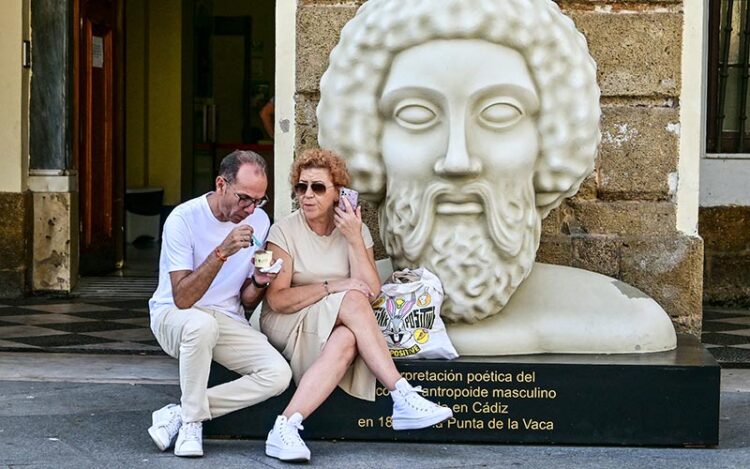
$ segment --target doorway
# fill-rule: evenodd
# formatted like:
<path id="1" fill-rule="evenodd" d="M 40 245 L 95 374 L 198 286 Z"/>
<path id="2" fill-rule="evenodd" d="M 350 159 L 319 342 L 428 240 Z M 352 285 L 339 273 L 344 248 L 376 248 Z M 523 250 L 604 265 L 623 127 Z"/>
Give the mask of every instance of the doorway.
<path id="1" fill-rule="evenodd" d="M 192 36 L 182 42 L 187 46 L 192 45 L 192 66 L 186 67 L 184 91 L 193 91 L 182 105 L 190 107 L 184 115 L 192 111 L 192 141 L 183 147 L 184 160 L 192 166 L 192 171 L 183 171 L 184 188 L 190 187 L 192 198 L 213 189 L 219 163 L 224 156 L 237 149 L 254 151 L 266 159 L 269 169 L 269 197 L 271 201 L 265 211 L 273 214 L 273 158 L 274 152 L 272 136 L 264 128 L 261 115 L 265 107 L 273 107 L 274 85 L 274 46 L 275 2 L 271 0 L 255 0 L 240 2 L 229 0 L 193 0 Z"/>
<path id="2" fill-rule="evenodd" d="M 269 170 L 269 198 L 273 201 L 273 171 L 274 147 L 272 138 L 264 129 L 260 113 L 274 95 L 275 69 L 275 0 L 269 0 L 114 0 L 77 0 L 76 25 L 91 5 L 101 5 L 115 12 L 110 17 L 111 40 L 103 33 L 93 29 L 87 44 L 83 35 L 77 45 L 82 64 L 104 46 L 104 71 L 112 78 L 101 87 L 112 95 L 92 94 L 79 86 L 80 126 L 86 130 L 86 108 L 107 110 L 112 117 L 111 125 L 89 140 L 100 146 L 79 147 L 80 155 L 91 155 L 89 169 L 79 165 L 81 188 L 81 276 L 157 277 L 161 230 L 165 219 L 176 205 L 212 190 L 220 160 L 234 149 L 253 150 L 267 159 Z M 106 227 L 108 252 L 87 250 L 84 235 L 100 228 L 103 220 L 110 224 Z M 107 62 L 108 48 L 120 53 L 120 61 Z M 84 268 L 85 255 L 99 263 L 95 268 Z M 273 216 L 272 202 L 265 210 Z M 106 205 L 106 211 L 92 207 Z"/>
<path id="3" fill-rule="evenodd" d="M 123 2 L 119 0 L 76 0 L 74 4 L 74 86 L 74 106 L 73 145 L 74 163 L 79 175 L 80 253 L 80 272 L 84 275 L 101 274 L 123 266 L 123 203 L 124 199 L 123 128 L 123 95 L 122 14 Z"/>

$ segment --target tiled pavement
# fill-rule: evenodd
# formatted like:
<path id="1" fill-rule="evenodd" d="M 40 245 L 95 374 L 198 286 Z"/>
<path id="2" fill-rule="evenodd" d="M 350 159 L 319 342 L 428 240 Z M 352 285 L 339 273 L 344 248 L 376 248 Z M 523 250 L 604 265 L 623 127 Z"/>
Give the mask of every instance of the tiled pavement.
<path id="1" fill-rule="evenodd" d="M 733 309 L 705 306 L 703 314 L 703 325 L 702 342 L 724 367 L 750 367 L 750 309 Z"/>
<path id="2" fill-rule="evenodd" d="M 150 331 L 147 298 L 89 298 L 84 296 L 75 298 L 30 298 L 14 301 L 0 301 L 0 351 L 15 351 L 80 352 L 95 353 L 163 354 Z M 750 309 L 727 309 L 707 306 L 704 311 L 703 333 L 702 341 L 721 364 L 727 367 L 750 367 Z"/>
<path id="3" fill-rule="evenodd" d="M 78 352 L 150 354 L 163 354 L 149 328 L 149 316 L 146 298 L 123 300 L 119 299 L 75 298 L 68 299 L 42 298 L 31 298 L 17 301 L 0 300 L 0 350 L 15 351 Z"/>

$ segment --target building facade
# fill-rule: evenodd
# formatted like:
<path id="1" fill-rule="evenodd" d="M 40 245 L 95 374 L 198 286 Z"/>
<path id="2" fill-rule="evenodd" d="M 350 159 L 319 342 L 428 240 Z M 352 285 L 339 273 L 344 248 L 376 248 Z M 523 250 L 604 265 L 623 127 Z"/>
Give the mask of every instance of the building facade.
<path id="1" fill-rule="evenodd" d="M 579 191 L 545 220 L 538 261 L 589 269 L 630 283 L 657 300 L 670 315 L 678 332 L 700 333 L 704 267 L 704 245 L 698 230 L 702 174 L 705 170 L 705 139 L 709 10 L 707 1 L 559 0 L 558 4 L 588 39 L 590 51 L 597 63 L 603 115 L 601 123 L 602 141 L 595 170 Z M 25 0 L 0 4 L 0 105 L 0 135 L 4 144 L 0 152 L 0 296 L 15 296 L 38 292 L 70 292 L 76 285 L 86 230 L 81 229 L 85 208 L 81 201 L 81 180 L 74 136 L 80 134 L 77 115 L 82 96 L 76 94 L 76 39 L 63 26 L 58 29 L 46 18 L 78 18 L 85 0 Z M 128 78 L 137 62 L 141 80 L 161 67 L 173 67 L 173 88 L 162 83 L 134 88 L 128 80 L 123 85 L 123 119 L 112 124 L 122 135 L 128 186 L 157 185 L 170 188 L 169 205 L 189 198 L 189 186 L 179 174 L 192 171 L 184 158 L 174 157 L 190 145 L 191 97 L 184 92 L 185 63 L 196 56 L 184 30 L 196 17 L 196 3 L 218 6 L 220 2 L 165 0 L 154 13 L 142 2 L 128 2 L 116 15 L 112 28 L 115 40 L 124 28 L 141 42 L 110 49 L 123 55 Z M 274 7 L 275 45 L 273 52 L 274 81 L 276 133 L 274 145 L 275 216 L 291 211 L 287 175 L 294 153 L 317 144 L 316 106 L 319 99 L 319 81 L 341 29 L 364 1 L 332 0 L 277 0 Z M 165 106 L 188 115 L 176 129 L 174 120 L 158 121 Z M 146 121 L 130 111 L 138 107 L 129 100 L 137 94 L 145 110 Z M 30 68 L 24 67 L 24 40 L 35 50 Z M 727 220 L 717 216 L 711 220 L 712 231 L 720 234 Z M 122 230 L 122 203 L 112 212 Z M 375 214 L 367 211 L 368 225 L 377 233 Z M 746 237 L 729 247 L 750 249 Z M 144 155 L 130 157 L 135 147 L 147 148 Z M 153 135 L 171 135 L 168 147 Z M 151 102 L 171 95 L 173 104 Z M 129 137 L 136 127 L 142 136 Z M 377 256 L 384 256 L 382 246 L 378 245 Z M 154 18 L 166 18 L 154 27 Z"/>

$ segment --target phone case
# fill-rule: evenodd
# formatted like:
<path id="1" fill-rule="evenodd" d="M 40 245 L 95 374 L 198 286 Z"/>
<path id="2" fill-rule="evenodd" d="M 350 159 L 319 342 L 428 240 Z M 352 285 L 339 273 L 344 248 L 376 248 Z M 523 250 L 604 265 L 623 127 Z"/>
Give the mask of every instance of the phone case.
<path id="1" fill-rule="evenodd" d="M 344 187 L 340 191 L 339 205 L 338 205 L 341 210 L 346 210 L 346 206 L 344 204 L 343 200 L 344 198 L 348 199 L 353 209 L 356 209 L 358 202 L 358 192 L 352 189 Z"/>

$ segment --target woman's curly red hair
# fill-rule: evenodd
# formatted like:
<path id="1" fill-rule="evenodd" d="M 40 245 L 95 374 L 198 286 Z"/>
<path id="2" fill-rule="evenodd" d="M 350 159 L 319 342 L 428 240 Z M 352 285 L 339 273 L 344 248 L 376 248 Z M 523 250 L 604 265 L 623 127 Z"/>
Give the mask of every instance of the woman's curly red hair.
<path id="1" fill-rule="evenodd" d="M 340 187 L 344 187 L 350 185 L 350 178 L 345 161 L 333 151 L 324 149 L 308 149 L 296 158 L 291 168 L 290 181 L 292 187 L 299 182 L 300 173 L 305 169 L 315 168 L 328 170 L 331 175 L 333 184 Z"/>

